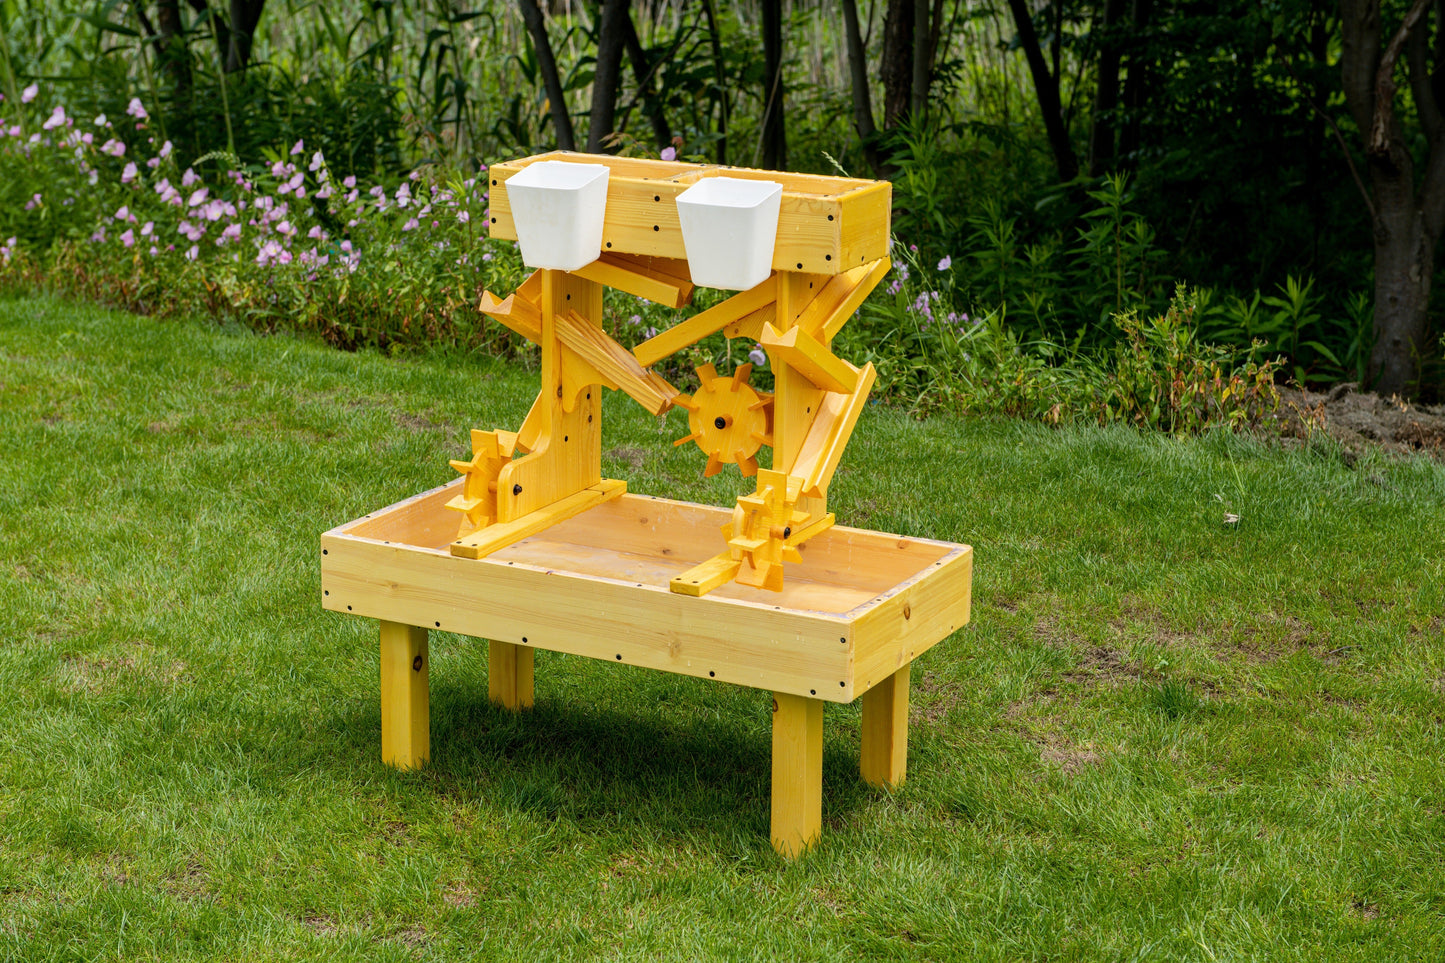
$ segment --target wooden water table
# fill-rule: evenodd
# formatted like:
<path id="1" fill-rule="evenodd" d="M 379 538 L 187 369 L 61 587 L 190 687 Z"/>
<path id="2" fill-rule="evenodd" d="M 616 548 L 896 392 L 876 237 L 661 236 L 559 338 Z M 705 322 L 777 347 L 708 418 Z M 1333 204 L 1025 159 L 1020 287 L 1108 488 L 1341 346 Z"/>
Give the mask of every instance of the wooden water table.
<path id="1" fill-rule="evenodd" d="M 905 778 L 910 662 L 969 620 L 973 550 L 968 546 L 841 527 L 827 509 L 827 489 L 874 381 L 872 365 L 857 368 L 831 351 L 833 337 L 888 270 L 890 186 L 885 182 L 557 152 L 491 167 L 491 235 L 517 241 L 533 274 L 505 300 L 486 292 L 481 309 L 541 348 L 541 391 L 518 431 L 472 430 L 472 457 L 451 462 L 460 478 L 330 530 L 321 537 L 323 606 L 381 620 L 382 759 L 406 770 L 429 761 L 428 633 L 434 629 L 489 639 L 489 699 L 513 711 L 532 706 L 534 652 L 540 648 L 768 690 L 773 698 L 771 841 L 779 853 L 796 857 L 814 844 L 821 830 L 823 704 L 862 698 L 861 775 L 869 783 L 894 787 Z M 622 390 L 654 414 L 685 408 L 692 441 L 705 453 L 707 476 L 734 465 L 758 486 L 726 508 L 627 494 L 625 482 L 600 477 L 602 388 Z M 605 334 L 601 324 L 604 285 L 680 309 L 690 302 L 695 283 L 738 292 L 630 349 Z M 703 365 L 693 394 L 682 393 L 651 369 L 655 363 L 718 331 L 757 342 L 767 352 L 774 391 L 753 388 L 750 364 L 725 374 Z M 755 455 L 770 447 L 771 468 L 760 468 Z"/>

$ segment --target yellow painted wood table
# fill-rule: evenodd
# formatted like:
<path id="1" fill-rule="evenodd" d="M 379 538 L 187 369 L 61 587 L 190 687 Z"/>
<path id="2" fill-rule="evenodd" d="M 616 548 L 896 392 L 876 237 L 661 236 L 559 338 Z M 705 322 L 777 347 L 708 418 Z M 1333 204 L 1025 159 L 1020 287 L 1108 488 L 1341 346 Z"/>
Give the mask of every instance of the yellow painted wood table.
<path id="1" fill-rule="evenodd" d="M 898 785 L 906 772 L 909 667 L 914 658 L 968 622 L 973 551 L 966 546 L 835 526 L 806 543 L 781 593 L 766 593 L 733 583 L 698 598 L 669 591 L 669 581 L 714 553 L 718 530 L 731 514 L 725 509 L 628 494 L 613 498 L 482 559 L 467 559 L 448 550 L 456 535 L 455 515 L 444 506 L 459 490 L 460 480 L 333 529 L 321 538 L 323 603 L 327 610 L 381 619 L 382 758 L 400 768 L 417 768 L 428 761 L 428 632 L 433 629 L 489 639 L 489 697 L 512 710 L 532 705 L 534 652 L 539 648 L 769 690 L 773 696 L 772 841 L 779 852 L 796 856 L 816 839 L 821 829 L 823 704 L 863 698 L 861 776 L 873 785 Z"/>
<path id="2" fill-rule="evenodd" d="M 518 430 L 472 430 L 472 458 L 449 462 L 462 478 L 332 530 L 321 538 L 324 607 L 381 620 L 382 759 L 412 769 L 428 761 L 428 632 L 435 628 L 489 639 L 489 698 L 513 710 L 532 704 L 534 651 L 541 648 L 760 688 L 773 697 L 772 842 L 786 856 L 805 852 L 821 831 L 822 704 L 863 698 L 862 778 L 896 786 L 906 771 L 908 679 L 911 660 L 968 622 L 973 551 L 966 546 L 839 527 L 827 506 L 829 486 L 875 380 L 872 364 L 856 367 L 832 352 L 832 339 L 888 271 L 890 188 L 887 182 L 556 152 L 491 167 L 488 224 L 493 237 L 516 240 L 533 274 L 504 299 L 485 291 L 479 309 L 539 347 L 541 390 Z M 600 476 L 602 391 L 621 390 L 655 415 L 686 409 L 691 441 L 706 455 L 705 476 L 734 466 L 758 485 L 728 509 L 629 495 L 624 482 Z M 737 292 L 628 349 L 603 328 L 603 291 L 609 286 L 678 310 L 692 301 L 694 280 Z M 756 341 L 767 353 L 772 391 L 752 387 L 750 363 L 725 374 L 703 364 L 691 395 L 679 391 L 651 366 L 717 332 Z M 755 455 L 771 448 L 766 470 Z"/>

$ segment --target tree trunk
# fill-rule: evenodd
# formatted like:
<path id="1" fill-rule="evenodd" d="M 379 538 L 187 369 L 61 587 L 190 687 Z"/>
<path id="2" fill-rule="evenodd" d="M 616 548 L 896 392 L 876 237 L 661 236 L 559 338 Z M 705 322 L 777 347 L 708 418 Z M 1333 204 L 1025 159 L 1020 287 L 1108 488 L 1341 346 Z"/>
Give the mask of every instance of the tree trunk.
<path id="1" fill-rule="evenodd" d="M 886 130 L 896 128 L 908 118 L 912 99 L 914 26 L 915 0 L 889 0 L 885 16 L 880 74 L 884 89 L 883 125 Z"/>
<path id="2" fill-rule="evenodd" d="M 158 49 L 160 53 L 158 59 L 161 70 L 174 81 L 178 92 L 189 89 L 192 82 L 192 74 L 189 49 L 181 20 L 178 0 L 159 0 L 157 7 L 157 23 L 160 34 Z"/>
<path id="3" fill-rule="evenodd" d="M 1090 176 L 1099 177 L 1111 166 L 1114 157 L 1121 60 L 1118 27 L 1123 16 L 1127 0 L 1107 0 L 1104 6 L 1098 67 L 1098 77 L 1088 155 Z"/>
<path id="4" fill-rule="evenodd" d="M 1379 213 L 1375 243 L 1375 282 L 1374 331 L 1376 340 L 1368 368 L 1368 384 L 1382 396 L 1413 394 L 1418 388 L 1420 353 L 1424 349 L 1437 238 L 1431 236 L 1406 184 L 1383 185 L 1374 177 L 1376 202 Z"/>
<path id="5" fill-rule="evenodd" d="M 1058 78 L 1050 73 L 1044 57 L 1026 0 L 1007 0 L 1029 66 L 1046 132 L 1054 157 L 1059 177 L 1062 182 L 1072 181 L 1079 173 L 1078 162 L 1063 118 Z"/>
<path id="6" fill-rule="evenodd" d="M 559 149 L 571 151 L 576 149 L 573 129 L 566 103 L 565 96 L 546 29 L 545 20 L 536 0 L 519 0 L 522 16 L 533 42 L 548 98 L 551 117 Z"/>
<path id="7" fill-rule="evenodd" d="M 866 56 L 857 13 L 856 0 L 842 0 L 850 76 L 855 129 L 859 136 L 866 161 L 876 177 L 882 178 L 892 171 L 886 170 L 876 141 L 877 133 L 872 111 Z"/>
<path id="8" fill-rule="evenodd" d="M 671 132 L 666 117 L 662 101 L 657 92 L 653 66 L 640 42 L 630 11 L 625 21 L 626 34 L 625 42 L 628 55 L 638 87 L 638 94 L 648 115 L 659 150 L 667 147 L 671 142 Z"/>
<path id="9" fill-rule="evenodd" d="M 1135 162 L 1141 143 L 1141 120 L 1148 94 L 1151 65 L 1148 53 L 1148 39 L 1146 35 L 1152 16 L 1153 0 L 1133 0 L 1131 7 L 1131 31 L 1134 36 L 1128 61 L 1128 70 L 1123 92 L 1124 108 L 1124 122 L 1120 131 L 1118 153 L 1126 164 Z"/>
<path id="10" fill-rule="evenodd" d="M 598 31 L 598 46 L 593 84 L 587 146 L 587 152 L 600 153 L 612 143 L 622 57 L 627 33 L 626 24 L 629 20 L 629 0 L 602 0 Z"/>
<path id="11" fill-rule="evenodd" d="M 259 24 L 267 0 L 230 0 L 230 25 L 229 44 L 225 67 L 226 73 L 233 73 L 245 70 L 251 58 L 254 36 Z"/>
<path id="12" fill-rule="evenodd" d="M 728 145 L 728 131 L 730 108 L 724 57 L 715 4 L 716 0 L 703 0 L 704 11 L 708 26 L 715 76 L 716 94 L 719 104 L 719 117 L 716 156 L 717 164 L 727 165 Z"/>
<path id="13" fill-rule="evenodd" d="M 762 126 L 762 165 L 765 169 L 782 170 L 787 166 L 787 155 L 784 104 L 785 91 L 782 72 L 782 0 L 761 0 L 761 15 L 765 65 L 764 72 L 764 112 Z"/>
<path id="14" fill-rule="evenodd" d="M 1367 374 L 1368 386 L 1382 395 L 1406 395 L 1417 388 L 1428 326 L 1428 305 L 1438 238 L 1445 227 L 1445 124 L 1426 63 L 1429 0 L 1414 0 L 1397 29 L 1383 48 L 1379 0 L 1341 0 L 1341 75 L 1346 104 L 1363 136 L 1371 189 L 1366 201 L 1371 213 L 1375 245 L 1374 345 Z M 1415 97 L 1415 111 L 1428 144 L 1423 181 L 1417 194 L 1415 164 L 1394 106 L 1399 59 L 1408 52 L 1408 75 Z"/>
<path id="15" fill-rule="evenodd" d="M 914 0 L 913 23 L 912 66 L 910 88 L 910 114 L 916 117 L 922 117 L 927 108 L 928 93 L 931 85 L 930 26 L 930 0 Z"/>

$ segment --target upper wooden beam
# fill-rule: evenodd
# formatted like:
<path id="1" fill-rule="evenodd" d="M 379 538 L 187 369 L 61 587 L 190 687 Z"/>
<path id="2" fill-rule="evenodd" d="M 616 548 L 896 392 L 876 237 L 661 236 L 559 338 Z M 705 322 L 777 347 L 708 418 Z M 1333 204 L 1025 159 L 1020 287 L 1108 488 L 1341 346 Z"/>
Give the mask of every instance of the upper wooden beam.
<path id="1" fill-rule="evenodd" d="M 558 151 L 493 165 L 489 170 L 490 192 L 489 231 L 494 238 L 515 240 L 517 236 L 505 185 L 511 176 L 535 161 L 550 160 L 608 165 L 610 172 L 601 254 L 608 253 L 683 258 L 686 254 L 676 207 L 676 197 L 699 179 L 721 175 L 736 178 L 775 181 L 784 185 L 772 266 L 776 271 L 834 275 L 886 257 L 890 223 L 891 187 L 889 182 Z"/>

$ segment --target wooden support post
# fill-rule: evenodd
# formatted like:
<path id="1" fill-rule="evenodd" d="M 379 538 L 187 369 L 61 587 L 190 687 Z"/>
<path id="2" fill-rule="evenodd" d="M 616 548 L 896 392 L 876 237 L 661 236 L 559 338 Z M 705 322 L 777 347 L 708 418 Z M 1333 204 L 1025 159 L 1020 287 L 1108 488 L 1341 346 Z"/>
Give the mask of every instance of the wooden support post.
<path id="1" fill-rule="evenodd" d="M 815 843 L 821 833 L 823 704 L 821 700 L 778 692 L 774 693 L 773 722 L 771 809 L 771 841 L 776 851 L 788 858 L 798 857 Z"/>
<path id="2" fill-rule="evenodd" d="M 911 664 L 906 664 L 889 677 L 866 692 L 862 698 L 861 752 L 860 769 L 864 781 L 877 786 L 896 787 L 904 781 L 906 774 L 908 715 L 908 693 Z"/>
<path id="3" fill-rule="evenodd" d="M 534 650 L 525 646 L 489 640 L 489 674 L 488 685 L 490 702 L 516 712 L 533 706 Z"/>
<path id="4" fill-rule="evenodd" d="M 403 770 L 419 769 L 429 761 L 429 669 L 428 630 L 383 619 L 380 623 L 381 660 L 380 675 L 382 729 L 382 762 Z"/>

